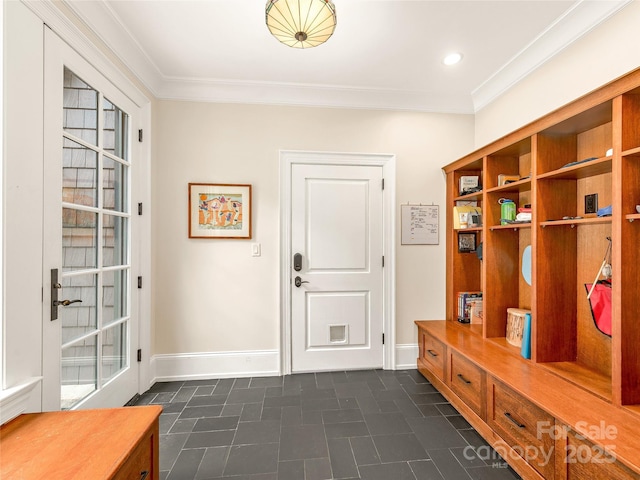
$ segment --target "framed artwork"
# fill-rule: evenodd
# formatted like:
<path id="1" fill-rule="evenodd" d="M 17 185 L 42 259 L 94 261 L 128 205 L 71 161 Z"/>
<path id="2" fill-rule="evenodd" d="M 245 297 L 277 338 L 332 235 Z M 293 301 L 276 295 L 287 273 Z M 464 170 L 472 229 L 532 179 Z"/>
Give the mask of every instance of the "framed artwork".
<path id="1" fill-rule="evenodd" d="M 251 225 L 251 210 L 252 206 L 251 191 L 251 185 L 235 184 L 221 184 L 189 183 L 189 238 L 221 238 L 250 239 L 252 234 Z"/>
<path id="2" fill-rule="evenodd" d="M 458 232 L 458 251 L 461 253 L 471 253 L 476 251 L 476 232 Z"/>

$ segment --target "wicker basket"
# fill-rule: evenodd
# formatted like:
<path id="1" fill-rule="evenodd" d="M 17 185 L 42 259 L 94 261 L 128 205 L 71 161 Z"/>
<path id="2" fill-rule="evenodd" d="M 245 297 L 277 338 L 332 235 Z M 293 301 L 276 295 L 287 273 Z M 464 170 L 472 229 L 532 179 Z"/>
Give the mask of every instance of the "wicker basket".
<path id="1" fill-rule="evenodd" d="M 521 348 L 525 321 L 525 315 L 531 313 L 530 310 L 515 308 L 507 308 L 507 316 L 506 339 L 508 343 Z"/>

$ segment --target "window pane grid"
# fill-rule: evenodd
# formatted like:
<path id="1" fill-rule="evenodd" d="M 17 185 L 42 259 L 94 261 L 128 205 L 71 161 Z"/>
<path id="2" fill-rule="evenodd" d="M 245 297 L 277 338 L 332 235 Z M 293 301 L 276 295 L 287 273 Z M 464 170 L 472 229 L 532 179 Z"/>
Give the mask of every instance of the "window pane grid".
<path id="1" fill-rule="evenodd" d="M 129 116 L 65 67 L 64 84 L 63 158 L 63 268 L 62 281 L 67 289 L 66 294 L 82 295 L 83 302 L 62 308 L 69 319 L 62 336 L 62 408 L 70 408 L 114 378 L 129 365 L 130 285 L 130 209 Z M 74 285 L 86 283 L 88 278 L 92 278 L 91 285 Z M 84 290 L 91 288 L 91 295 Z"/>
<path id="2" fill-rule="evenodd" d="M 98 112 L 100 104 L 99 101 L 100 96 L 97 91 L 68 69 L 64 68 L 63 111 L 63 130 L 69 134 L 79 138 L 92 145 L 98 145 L 98 140 L 100 116 Z"/>
<path id="3" fill-rule="evenodd" d="M 73 408 L 75 405 L 98 389 L 98 381 L 99 375 L 97 357 L 99 341 L 99 331 L 95 335 L 91 335 L 62 349 L 61 404 L 61 408 L 65 410 Z"/>
<path id="4" fill-rule="evenodd" d="M 113 161 L 128 167 L 131 166 L 131 162 L 128 161 L 114 155 L 113 155 L 106 150 L 102 152 L 103 155 Z"/>

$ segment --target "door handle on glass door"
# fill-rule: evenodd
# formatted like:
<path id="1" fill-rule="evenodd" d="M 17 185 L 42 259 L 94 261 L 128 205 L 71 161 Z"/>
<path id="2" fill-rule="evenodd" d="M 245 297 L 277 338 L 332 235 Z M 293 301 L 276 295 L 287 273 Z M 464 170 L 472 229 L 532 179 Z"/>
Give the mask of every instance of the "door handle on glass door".
<path id="1" fill-rule="evenodd" d="M 53 302 L 53 306 L 67 306 L 74 303 L 82 303 L 82 300 L 78 299 L 74 300 L 64 300 L 60 301 L 56 300 Z"/>
<path id="2" fill-rule="evenodd" d="M 295 276 L 294 282 L 296 287 L 300 287 L 303 283 L 309 283 L 308 281 L 304 281 L 300 278 L 302 277 L 297 276 L 296 278 Z"/>

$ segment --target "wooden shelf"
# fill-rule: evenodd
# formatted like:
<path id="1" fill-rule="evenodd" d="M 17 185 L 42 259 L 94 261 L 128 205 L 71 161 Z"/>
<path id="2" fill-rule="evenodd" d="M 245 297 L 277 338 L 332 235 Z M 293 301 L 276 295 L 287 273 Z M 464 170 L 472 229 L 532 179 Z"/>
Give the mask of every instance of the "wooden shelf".
<path id="1" fill-rule="evenodd" d="M 593 370 L 576 362 L 551 362 L 538 364 L 551 372 L 567 380 L 581 388 L 592 393 L 605 400 L 611 402 L 612 400 L 612 387 L 611 378 Z"/>
<path id="2" fill-rule="evenodd" d="M 629 214 L 624 217 L 630 222 L 634 222 L 636 220 L 640 220 L 640 214 L 636 213 L 637 214 Z"/>
<path id="3" fill-rule="evenodd" d="M 453 229 L 457 232 L 480 232 L 482 231 L 482 227 L 481 226 L 479 227 L 473 227 L 457 229 Z"/>
<path id="4" fill-rule="evenodd" d="M 482 338 L 483 332 L 483 328 L 482 324 L 469 324 L 471 323 L 465 324 L 461 323 L 456 320 L 452 321 L 454 322 L 462 329 L 467 331 L 480 338 Z"/>
<path id="5" fill-rule="evenodd" d="M 636 156 L 640 155 L 640 147 L 635 147 L 637 148 L 630 149 L 622 152 L 622 156 Z"/>
<path id="6" fill-rule="evenodd" d="M 522 192 L 531 190 L 531 178 L 527 178 L 521 180 L 504 185 L 496 187 L 491 188 L 486 190 L 487 193 L 503 193 Z"/>
<path id="7" fill-rule="evenodd" d="M 520 354 L 521 348 L 513 345 L 508 342 L 505 337 L 493 337 L 486 340 L 499 346 L 507 351 L 520 358 L 523 359 Z"/>
<path id="8" fill-rule="evenodd" d="M 612 216 L 606 217 L 594 217 L 578 219 L 557 220 L 553 221 L 545 221 L 539 223 L 543 228 L 549 226 L 560 226 L 567 225 L 574 226 L 587 225 L 606 224 L 610 224 L 612 221 Z"/>
<path id="9" fill-rule="evenodd" d="M 639 416 L 640 418 L 640 405 L 628 405 L 630 406 L 626 406 L 625 408 L 634 414 Z"/>
<path id="10" fill-rule="evenodd" d="M 483 191 L 480 191 L 475 193 L 460 196 L 456 197 L 453 199 L 455 202 L 460 201 L 477 201 L 482 200 Z"/>
<path id="11" fill-rule="evenodd" d="M 518 223 L 503 225 L 494 225 L 489 227 L 490 231 L 499 230 L 511 230 L 526 229 L 531 228 L 531 222 L 526 222 L 528 223 Z"/>
<path id="12" fill-rule="evenodd" d="M 569 167 L 562 168 L 549 172 L 544 173 L 537 176 L 537 180 L 552 179 L 579 179 L 586 178 L 607 173 L 611 173 L 612 169 L 612 157 L 608 156 Z"/>

